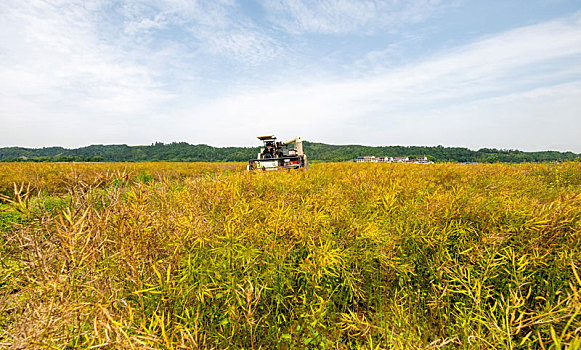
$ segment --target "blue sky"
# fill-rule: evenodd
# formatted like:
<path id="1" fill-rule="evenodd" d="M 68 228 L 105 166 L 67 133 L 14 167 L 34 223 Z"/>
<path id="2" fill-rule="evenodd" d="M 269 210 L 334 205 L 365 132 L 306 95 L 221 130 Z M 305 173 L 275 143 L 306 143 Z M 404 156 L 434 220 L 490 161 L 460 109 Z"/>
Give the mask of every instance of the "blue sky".
<path id="1" fill-rule="evenodd" d="M 96 144 L 146 144 L 177 141 L 224 146 L 256 146 L 256 135 L 274 133 L 282 139 L 299 135 L 308 140 L 335 144 L 464 146 L 474 149 L 489 147 L 528 150 L 556 150 L 581 152 L 581 0 L 484 1 L 480 0 L 394 0 L 378 1 L 356 0 L 263 0 L 233 1 L 144 0 L 131 2 L 90 0 L 3 0 L 0 4 L 0 146 L 39 147 L 57 145 L 75 147 Z"/>

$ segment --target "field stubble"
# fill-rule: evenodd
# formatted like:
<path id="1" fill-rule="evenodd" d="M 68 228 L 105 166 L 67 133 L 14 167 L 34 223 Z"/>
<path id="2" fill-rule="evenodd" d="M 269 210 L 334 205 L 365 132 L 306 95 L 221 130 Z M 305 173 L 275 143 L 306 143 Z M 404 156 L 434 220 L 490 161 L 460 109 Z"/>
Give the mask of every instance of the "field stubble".
<path id="1" fill-rule="evenodd" d="M 0 257 L 0 348 L 85 347 L 136 348 L 358 348 L 579 348 L 581 344 L 581 269 L 581 167 L 579 163 L 506 165 L 315 164 L 308 172 L 270 173 L 245 173 L 242 164 L 0 164 Z"/>

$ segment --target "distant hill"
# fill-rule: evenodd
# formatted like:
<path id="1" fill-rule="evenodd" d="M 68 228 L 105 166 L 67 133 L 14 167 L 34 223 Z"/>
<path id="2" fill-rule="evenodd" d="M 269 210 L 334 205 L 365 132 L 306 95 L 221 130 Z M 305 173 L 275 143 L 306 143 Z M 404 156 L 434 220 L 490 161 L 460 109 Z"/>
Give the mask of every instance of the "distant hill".
<path id="1" fill-rule="evenodd" d="M 214 147 L 202 144 L 194 145 L 183 142 L 177 142 L 166 144 L 157 142 L 151 145 L 145 146 L 111 145 L 93 145 L 86 147 L 71 149 L 60 147 L 31 148 L 13 147 L 0 148 L 0 161 L 4 162 L 19 161 L 93 161 L 118 162 L 165 161 L 218 162 L 245 161 L 256 156 L 259 151 L 259 147 Z M 311 161 L 348 161 L 364 155 L 385 156 L 402 156 L 417 157 L 425 155 L 431 160 L 438 162 L 509 162 L 513 163 L 581 160 L 581 155 L 570 152 L 547 151 L 537 152 L 526 152 L 515 150 L 501 150 L 484 148 L 476 151 L 461 147 L 393 146 L 333 145 L 313 142 L 304 142 L 305 152 Z"/>

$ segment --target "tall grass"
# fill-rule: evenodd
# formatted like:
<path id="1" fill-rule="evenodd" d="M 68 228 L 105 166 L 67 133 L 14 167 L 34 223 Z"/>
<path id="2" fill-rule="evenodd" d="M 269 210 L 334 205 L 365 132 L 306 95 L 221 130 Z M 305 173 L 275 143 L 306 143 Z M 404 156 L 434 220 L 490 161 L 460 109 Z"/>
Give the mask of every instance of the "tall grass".
<path id="1" fill-rule="evenodd" d="M 234 170 L 193 171 L 191 178 L 184 169 L 190 165 L 174 164 L 168 170 L 184 176 L 130 176 L 122 180 L 92 181 L 107 172 L 107 167 L 90 170 L 82 180 L 70 179 L 54 192 L 35 193 L 36 184 L 20 187 L 4 200 L 3 214 L 10 227 L 0 226 L 2 249 L 0 292 L 0 344 L 14 348 L 40 347 L 180 348 L 342 348 L 516 348 L 579 348 L 581 344 L 581 268 L 581 167 L 578 162 L 561 164 L 511 165 L 316 164 L 307 172 L 271 173 L 245 173 L 240 165 Z"/>

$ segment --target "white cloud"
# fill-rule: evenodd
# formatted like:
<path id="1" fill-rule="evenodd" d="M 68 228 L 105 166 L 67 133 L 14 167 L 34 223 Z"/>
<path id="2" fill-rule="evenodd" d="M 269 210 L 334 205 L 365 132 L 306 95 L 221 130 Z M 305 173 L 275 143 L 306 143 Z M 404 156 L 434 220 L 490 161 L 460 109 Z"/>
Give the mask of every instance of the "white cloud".
<path id="1" fill-rule="evenodd" d="M 176 95 L 184 90 L 196 92 L 205 88 L 197 74 L 207 68 L 197 56 L 226 57 L 242 64 L 255 65 L 275 55 L 276 51 L 268 37 L 262 38 L 259 30 L 253 30 L 252 25 L 236 18 L 236 4 L 230 1 L 198 2 L 173 0 L 161 1 L 140 1 L 125 3 L 109 2 L 104 0 L 36 1 L 7 0 L 0 4 L 0 124 L 15 131 L 3 139 L 2 145 L 16 144 L 43 145 L 47 142 L 67 145 L 92 142 L 90 136 L 96 134 L 105 139 L 115 138 L 121 142 L 131 142 L 132 137 L 126 134 L 132 129 L 156 127 L 155 123 L 164 124 Z M 168 30 L 163 39 L 155 35 L 164 30 Z M 155 138 L 155 130 L 151 130 L 149 137 Z M 193 95 L 188 101 L 197 101 Z M 73 134 L 64 130 L 76 130 Z"/>
<path id="2" fill-rule="evenodd" d="M 19 97 L 22 103 L 18 111 L 2 118 L 16 117 L 26 114 L 26 109 L 30 107 L 29 99 L 37 103 L 40 108 L 46 110 L 57 109 L 62 105 L 74 105 L 81 106 L 90 104 L 92 112 L 117 113 L 139 113 L 145 111 L 154 104 L 170 97 L 160 89 L 145 66 L 126 59 L 124 52 L 100 39 L 95 29 L 96 22 L 95 13 L 82 6 L 83 2 L 69 2 L 57 4 L 42 1 L 19 3 L 4 3 L 0 16 L 0 31 L 6 35 L 0 42 L 0 50 L 5 53 L 0 57 L 0 67 L 2 103 L 7 103 L 6 98 Z"/>
<path id="3" fill-rule="evenodd" d="M 428 114 L 407 114 L 393 130 L 381 135 L 375 133 L 374 138 L 387 138 L 398 144 L 425 144 L 437 145 L 442 144 L 469 147 L 476 149 L 486 147 L 535 151 L 546 150 L 556 150 L 581 152 L 581 140 L 578 136 L 578 131 L 581 127 L 579 119 L 579 97 L 581 93 L 581 82 L 574 82 L 536 88 L 530 90 L 458 104 L 450 104 Z"/>
<path id="4" fill-rule="evenodd" d="M 242 28 L 235 30 L 217 31 L 207 31 L 203 30 L 197 31 L 198 38 L 203 41 L 203 49 L 208 53 L 216 55 L 225 55 L 233 60 L 237 62 L 243 62 L 244 65 L 255 66 L 272 59 L 278 55 L 280 51 L 275 41 L 269 37 L 255 31 Z"/>
<path id="5" fill-rule="evenodd" d="M 400 49 L 395 45 L 377 49 L 350 70 L 359 70 L 358 79 L 332 74 L 338 70 L 313 63 L 297 68 L 302 61 L 300 49 L 284 49 L 284 36 L 277 38 L 242 14 L 236 1 L 203 2 L 179 0 L 117 2 L 77 0 L 55 2 L 6 0 L 0 4 L 0 124 L 4 132 L 1 145 L 43 146 L 57 144 L 76 146 L 94 143 L 148 143 L 156 140 L 229 145 L 250 145 L 256 135 L 275 131 L 282 137 L 300 135 L 310 140 L 337 143 L 395 144 L 454 144 L 474 147 L 487 146 L 536 149 L 551 148 L 581 150 L 575 130 L 581 130 L 579 97 L 581 92 L 581 15 L 520 28 L 494 35 L 399 66 L 386 65 L 384 57 Z M 425 19 L 444 3 L 425 1 L 353 1 L 319 2 L 311 9 L 301 0 L 265 3 L 270 20 L 281 19 L 281 26 L 292 33 L 364 33 Z M 228 77 L 242 66 L 253 68 L 285 55 L 284 60 L 299 62 L 293 69 L 269 72 L 256 68 L 248 76 Z M 208 93 L 210 84 L 234 87 Z M 212 68 L 225 76 L 214 78 Z M 250 87 L 240 83 L 247 78 Z"/>
<path id="6" fill-rule="evenodd" d="M 162 29 L 169 30 L 169 33 L 182 35 L 180 39 L 187 45 L 193 46 L 197 52 L 220 57 L 225 57 L 236 63 L 244 65 L 256 65 L 274 58 L 280 52 L 280 48 L 275 40 L 258 27 L 249 19 L 241 14 L 239 5 L 233 1 L 192 1 L 166 0 L 152 1 L 124 4 L 120 12 L 124 18 L 124 32 L 132 36 L 134 42 L 136 37 L 146 35 L 152 40 L 158 38 L 151 35 L 152 31 Z"/>
<path id="7" fill-rule="evenodd" d="M 555 147 L 566 149 L 565 144 L 581 153 L 581 145 L 571 130 L 581 130 L 581 121 L 578 114 L 581 104 L 578 100 L 581 72 L 581 23 L 579 14 L 565 19 L 517 29 L 486 38 L 465 46 L 385 72 L 381 75 L 349 80 L 290 84 L 280 87 L 272 86 L 214 101 L 201 110 L 184 113 L 209 135 L 214 130 L 229 128 L 237 130 L 231 141 L 240 144 L 248 144 L 251 135 L 280 130 L 292 135 L 301 134 L 308 139 L 339 143 L 398 144 L 454 144 L 475 147 L 491 146 L 536 149 Z M 559 128 L 545 128 L 541 119 L 546 123 L 557 120 L 557 125 L 567 125 L 567 131 L 558 132 Z M 199 123 L 201 116 L 213 116 L 212 123 Z M 506 130 L 518 130 L 520 136 L 513 138 Z M 527 116 L 536 121 L 526 124 Z M 519 124 L 518 128 L 502 126 Z M 558 119 L 554 114 L 559 111 Z"/>
<path id="8" fill-rule="evenodd" d="M 380 30 L 394 30 L 401 25 L 421 22 L 441 8 L 455 3 L 453 2 L 443 2 L 436 0 L 412 0 L 408 1 L 390 0 L 383 1 L 365 0 L 262 0 L 263 5 L 269 13 L 271 22 L 292 34 L 313 33 L 336 34 L 354 33 L 358 34 L 365 33 L 370 33 Z"/>

